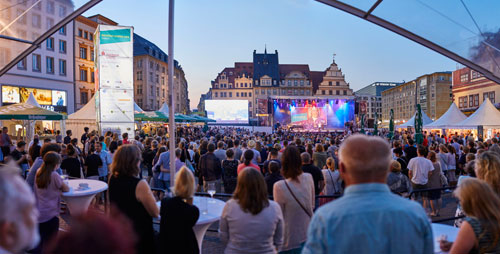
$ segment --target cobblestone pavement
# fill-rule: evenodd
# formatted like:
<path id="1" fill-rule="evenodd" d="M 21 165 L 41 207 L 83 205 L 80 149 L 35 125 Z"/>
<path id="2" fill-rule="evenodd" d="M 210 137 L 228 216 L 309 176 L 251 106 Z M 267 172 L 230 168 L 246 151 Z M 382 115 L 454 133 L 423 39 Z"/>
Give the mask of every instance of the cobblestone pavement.
<path id="1" fill-rule="evenodd" d="M 202 247 L 202 254 L 208 254 L 223 253 L 225 247 L 220 240 L 217 233 L 218 227 L 218 223 L 214 223 L 210 227 L 205 236 Z M 443 203 L 439 217 L 432 217 L 432 221 L 448 218 L 454 217 L 457 205 L 457 201 L 455 197 L 453 197 L 452 193 L 443 193 L 442 197 L 443 199 Z M 66 212 L 60 215 L 61 220 L 60 225 L 60 230 L 65 231 L 70 227 L 71 223 L 71 216 Z M 453 220 L 442 222 L 442 224 L 453 225 Z M 104 214 L 104 207 L 102 206 L 97 207 L 98 211 L 102 211 Z M 158 225 L 155 225 L 155 230 L 159 231 Z"/>

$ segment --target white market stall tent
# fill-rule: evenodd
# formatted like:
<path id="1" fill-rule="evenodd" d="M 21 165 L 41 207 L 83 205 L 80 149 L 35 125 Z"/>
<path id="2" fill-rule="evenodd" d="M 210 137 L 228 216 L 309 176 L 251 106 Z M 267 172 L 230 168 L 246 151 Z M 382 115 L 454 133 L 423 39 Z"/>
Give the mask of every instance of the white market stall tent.
<path id="1" fill-rule="evenodd" d="M 447 111 L 438 119 L 430 124 L 424 125 L 423 129 L 446 129 L 466 119 L 467 117 L 466 115 L 461 112 L 458 108 L 455 103 L 452 103 Z"/>
<path id="2" fill-rule="evenodd" d="M 414 115 L 405 123 L 397 126 L 395 127 L 399 129 L 403 128 L 414 127 L 415 120 L 417 112 L 414 113 Z M 426 114 L 422 109 L 422 122 L 423 126 L 430 124 L 433 122 Z"/>
<path id="3" fill-rule="evenodd" d="M 89 102 L 77 111 L 69 115 L 66 121 L 66 129 L 72 131 L 72 138 L 78 138 L 80 141 L 80 138 L 84 132 L 84 127 L 89 127 L 90 131 L 94 130 L 98 130 L 97 121 L 96 107 L 95 100 L 95 95 L 88 101 Z"/>
<path id="4" fill-rule="evenodd" d="M 475 129 L 479 126 L 483 126 L 483 128 L 488 129 L 500 129 L 500 111 L 493 105 L 489 99 L 486 99 L 481 105 L 474 113 L 464 120 L 452 125 L 448 128 L 459 129 Z"/>

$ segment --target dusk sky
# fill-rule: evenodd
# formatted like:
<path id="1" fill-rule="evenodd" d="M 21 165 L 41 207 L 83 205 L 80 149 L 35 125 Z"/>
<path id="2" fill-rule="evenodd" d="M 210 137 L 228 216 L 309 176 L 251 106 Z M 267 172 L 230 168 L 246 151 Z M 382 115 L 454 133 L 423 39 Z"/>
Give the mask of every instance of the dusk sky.
<path id="1" fill-rule="evenodd" d="M 354 91 L 376 81 L 409 81 L 421 75 L 438 71 L 453 71 L 458 66 L 455 62 L 409 40 L 361 19 L 312 0 L 178 0 L 175 7 L 175 59 L 179 61 L 186 74 L 192 109 L 196 108 L 201 94 L 208 91 L 211 82 L 224 67 L 233 66 L 234 62 L 252 62 L 252 51 L 263 52 L 266 44 L 268 52 L 278 50 L 280 64 L 309 64 L 311 70 L 322 71 L 328 67 L 335 52 L 337 63 L 341 68 Z M 136 33 L 153 42 L 167 53 L 168 49 L 167 23 L 168 19 L 168 0 L 139 1 L 135 0 L 105 0 L 83 15 L 101 14 L 123 25 L 133 25 Z M 392 7 L 388 4 L 383 12 L 390 12 Z M 83 0 L 75 0 L 76 6 L 82 5 Z M 394 11 L 401 11 L 394 7 Z"/>

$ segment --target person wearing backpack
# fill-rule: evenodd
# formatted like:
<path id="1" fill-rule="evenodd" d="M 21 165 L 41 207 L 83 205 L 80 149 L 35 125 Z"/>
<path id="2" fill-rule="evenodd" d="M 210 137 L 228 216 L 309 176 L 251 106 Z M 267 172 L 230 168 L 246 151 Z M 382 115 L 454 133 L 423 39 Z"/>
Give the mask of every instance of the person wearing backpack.
<path id="1" fill-rule="evenodd" d="M 409 179 L 406 175 L 402 174 L 401 165 L 398 161 L 393 160 L 391 163 L 390 168 L 390 172 L 387 177 L 387 183 L 389 187 L 392 192 L 402 196 L 406 198 L 410 192 L 411 194 L 411 185 Z"/>

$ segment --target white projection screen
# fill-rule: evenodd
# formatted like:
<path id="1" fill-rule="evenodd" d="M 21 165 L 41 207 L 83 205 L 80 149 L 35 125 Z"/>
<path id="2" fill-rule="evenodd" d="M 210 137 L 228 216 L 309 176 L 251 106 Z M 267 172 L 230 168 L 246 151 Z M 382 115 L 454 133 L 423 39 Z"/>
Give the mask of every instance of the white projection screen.
<path id="1" fill-rule="evenodd" d="M 248 100 L 205 100 L 205 109 L 207 113 L 208 118 L 216 120 L 216 124 L 248 124 Z"/>

